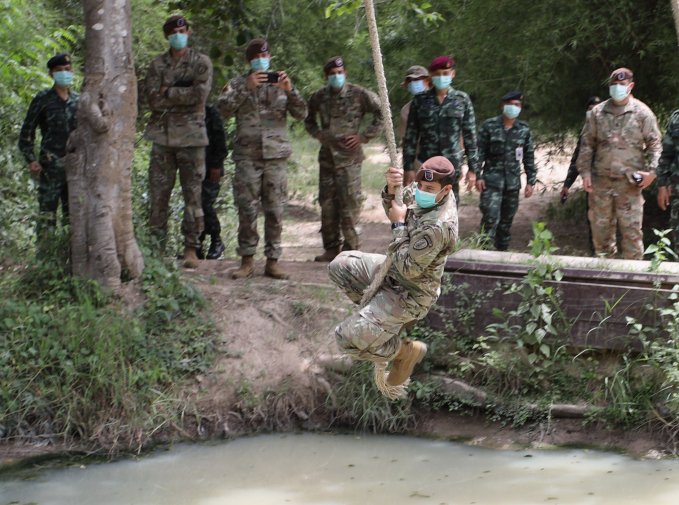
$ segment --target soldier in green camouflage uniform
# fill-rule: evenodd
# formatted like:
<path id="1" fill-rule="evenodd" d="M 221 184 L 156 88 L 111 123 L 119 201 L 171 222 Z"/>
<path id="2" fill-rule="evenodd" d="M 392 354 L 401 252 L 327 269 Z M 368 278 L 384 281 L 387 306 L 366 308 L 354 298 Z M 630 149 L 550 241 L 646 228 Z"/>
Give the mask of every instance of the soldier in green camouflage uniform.
<path id="1" fill-rule="evenodd" d="M 359 250 L 360 240 L 356 227 L 363 199 L 361 192 L 361 164 L 364 158 L 361 144 L 369 141 L 380 133 L 383 123 L 379 100 L 374 93 L 354 84 L 346 82 L 346 71 L 342 57 L 332 57 L 323 67 L 328 84 L 313 94 L 309 102 L 309 112 L 305 122 L 306 131 L 321 143 L 319 155 L 319 203 L 321 207 L 321 233 L 325 251 L 322 255 L 315 257 L 315 261 L 330 261 L 339 253 L 341 244 L 340 227 L 344 238 L 343 250 Z M 368 113 L 372 115 L 372 122 L 360 132 L 361 122 Z"/>
<path id="2" fill-rule="evenodd" d="M 452 87 L 452 80 L 455 75 L 455 61 L 447 56 L 439 56 L 433 60 L 429 67 L 433 88 L 427 91 L 414 96 L 408 117 L 403 150 L 403 162 L 406 185 L 412 182 L 415 174 L 414 163 L 416 159 L 420 161 L 439 155 L 447 158 L 455 168 L 455 179 L 452 191 L 459 202 L 459 181 L 465 152 L 470 175 L 478 171 L 478 162 L 476 128 L 474 110 L 471 100 L 467 94 Z M 473 183 L 468 174 L 467 184 Z M 461 138 L 465 143 L 461 146 Z"/>
<path id="3" fill-rule="evenodd" d="M 51 58 L 47 64 L 50 74 L 54 79 L 55 84 L 52 88 L 42 91 L 35 96 L 30 105 L 20 133 L 18 147 L 29 165 L 30 172 L 35 176 L 39 177 L 38 198 L 40 216 L 37 225 L 38 244 L 45 244 L 45 232 L 54 228 L 56 221 L 56 211 L 61 200 L 64 219 L 68 217 L 68 196 L 64 162 L 67 141 L 70 134 L 76 127 L 76 116 L 78 93 L 70 89 L 73 77 L 70 55 L 62 53 Z M 41 132 L 41 141 L 39 157 L 35 156 L 35 132 L 38 127 Z"/>
<path id="4" fill-rule="evenodd" d="M 673 112 L 670 119 L 664 136 L 662 142 L 662 150 L 657 169 L 658 187 L 658 194 L 657 198 L 659 207 L 664 210 L 671 204 L 670 225 L 672 229 L 674 250 L 679 254 L 679 109 Z"/>
<path id="5" fill-rule="evenodd" d="M 611 98 L 593 108 L 591 116 L 587 119 L 582 135 L 581 147 L 577 162 L 578 170 L 583 180 L 583 187 L 589 194 L 589 217 L 595 254 L 612 257 L 616 254 L 616 225 L 620 231 L 622 254 L 625 259 L 642 259 L 644 250 L 642 233 L 643 203 L 642 190 L 653 183 L 661 149 L 661 140 L 656 117 L 647 105 L 630 95 L 634 85 L 632 71 L 626 68 L 618 68 L 609 77 L 609 91 Z"/>
<path id="6" fill-rule="evenodd" d="M 458 213 L 452 189 L 455 169 L 446 158 L 438 156 L 425 161 L 417 173 L 416 182 L 403 189 L 403 205 L 398 205 L 394 200 L 395 188 L 403 182 L 403 172 L 392 167 L 387 173 L 387 185 L 382 193 L 383 206 L 392 224 L 393 237 L 388 249 L 392 264 L 384 282 L 370 302 L 338 325 L 335 330 L 337 342 L 342 350 L 359 359 L 374 361 L 394 361 L 387 383 L 396 386 L 406 381 L 416 363 L 426 351 L 424 344 L 417 342 L 401 342 L 399 335 L 405 324 L 422 319 L 439 296 L 442 276 L 447 256 L 453 251 L 458 235 Z M 363 293 L 379 270 L 386 256 L 353 251 L 339 253 L 329 266 L 330 279 L 341 288 L 354 303 L 360 304 Z"/>
<path id="7" fill-rule="evenodd" d="M 502 96 L 503 114 L 483 121 L 478 136 L 479 160 L 482 167 L 481 172 L 477 175 L 476 186 L 480 194 L 480 209 L 482 213 L 481 231 L 487 238 L 488 245 L 493 245 L 497 251 L 507 251 L 511 238 L 510 229 L 515 215 L 518 209 L 521 184 L 521 163 L 526 174 L 527 182 L 524 194 L 527 199 L 532 195 L 537 175 L 534 160 L 534 150 L 531 131 L 526 123 L 516 119 L 521 110 L 522 96 L 520 92 L 514 91 Z"/>
<path id="8" fill-rule="evenodd" d="M 150 216 L 149 226 L 162 245 L 165 241 L 169 211 L 169 202 L 178 170 L 184 201 L 184 213 L 181 229 L 184 236 L 184 267 L 193 268 L 198 266 L 197 250 L 200 246 L 199 238 L 203 228 L 203 213 L 201 199 L 202 183 L 205 173 L 205 148 L 208 144 L 205 122 L 205 107 L 212 81 L 212 63 L 208 57 L 187 46 L 190 29 L 185 17 L 176 15 L 169 18 L 163 26 L 163 31 L 170 44 L 170 50 L 155 58 L 150 64 L 145 85 L 151 116 L 145 134 L 147 139 L 153 142 L 149 170 Z"/>
<path id="9" fill-rule="evenodd" d="M 236 135 L 234 141 L 233 157 L 236 167 L 233 184 L 234 199 L 238 208 L 239 223 L 237 252 L 242 258 L 240 268 L 232 272 L 232 278 L 246 278 L 252 275 L 254 267 L 254 257 L 259 239 L 257 228 L 257 218 L 260 202 L 263 208 L 265 219 L 265 245 L 264 252 L 267 258 L 265 275 L 279 279 L 288 278 L 277 262 L 281 254 L 282 213 L 287 196 L 287 161 L 292 151 L 288 136 L 287 113 L 302 121 L 307 113 L 306 103 L 284 71 L 267 73 L 270 62 L 269 46 L 264 39 L 252 39 L 246 50 L 246 57 L 251 69 L 247 74 L 231 80 L 221 93 L 218 104 L 220 110 L 225 118 L 236 115 Z"/>

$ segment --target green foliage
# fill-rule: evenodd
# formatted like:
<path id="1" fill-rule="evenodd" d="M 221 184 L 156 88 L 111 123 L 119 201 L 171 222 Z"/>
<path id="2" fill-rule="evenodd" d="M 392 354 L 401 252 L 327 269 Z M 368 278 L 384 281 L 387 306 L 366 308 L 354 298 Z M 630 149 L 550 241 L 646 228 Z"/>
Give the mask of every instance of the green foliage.
<path id="1" fill-rule="evenodd" d="M 203 371 L 210 366 L 214 350 L 212 325 L 200 315 L 203 301 L 196 289 L 182 284 L 178 272 L 147 256 L 147 264 L 137 301 L 110 299 L 94 283 L 73 278 L 65 271 L 61 262 L 49 258 L 0 277 L 0 285 L 7 299 L 0 307 L 0 381 L 3 385 L 0 395 L 0 425 L 7 438 L 18 440 L 31 440 L 37 437 L 66 441 L 77 439 L 82 443 L 114 450 L 141 446 L 153 432 L 170 423 L 179 415 L 180 403 L 175 387 L 186 377 Z"/>
<path id="2" fill-rule="evenodd" d="M 644 256 L 650 256 L 651 265 L 650 266 L 650 271 L 657 271 L 662 263 L 666 261 L 670 258 L 675 261 L 679 258 L 678 257 L 672 246 L 671 236 L 672 230 L 670 229 L 661 231 L 653 228 L 653 232 L 657 238 L 657 242 L 648 246 L 644 252 Z"/>

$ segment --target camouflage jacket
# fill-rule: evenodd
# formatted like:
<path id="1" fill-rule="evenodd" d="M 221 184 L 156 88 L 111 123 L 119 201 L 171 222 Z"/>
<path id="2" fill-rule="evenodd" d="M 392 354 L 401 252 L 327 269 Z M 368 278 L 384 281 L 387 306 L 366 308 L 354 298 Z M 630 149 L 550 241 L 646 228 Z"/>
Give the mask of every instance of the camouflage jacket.
<path id="1" fill-rule="evenodd" d="M 672 114 L 668 124 L 667 129 L 662 141 L 662 150 L 659 161 L 657 170 L 658 186 L 667 186 L 671 184 L 675 186 L 679 186 L 679 109 Z"/>
<path id="2" fill-rule="evenodd" d="M 478 133 L 479 162 L 483 165 L 478 177 L 484 180 L 487 187 L 512 191 L 521 189 L 521 162 L 525 170 L 528 184 L 535 185 L 537 176 L 534 159 L 534 149 L 531 132 L 526 122 L 516 120 L 511 128 L 506 130 L 503 124 L 503 119 L 501 115 L 485 120 Z"/>
<path id="3" fill-rule="evenodd" d="M 151 112 L 151 117 L 145 133 L 147 139 L 160 145 L 172 147 L 191 147 L 209 145 L 205 125 L 205 106 L 212 82 L 212 64 L 209 58 L 189 47 L 187 51 L 179 60 L 174 60 L 169 51 L 158 56 L 151 62 L 146 79 L 145 86 L 146 94 Z M 161 88 L 168 88 L 164 93 L 160 92 Z"/>
<path id="4" fill-rule="evenodd" d="M 455 166 L 455 181 L 460 179 L 463 156 L 462 138 L 469 168 L 473 172 L 478 172 L 478 159 L 475 117 L 472 102 L 466 93 L 450 88 L 443 102 L 439 104 L 434 88 L 413 97 L 408 117 L 403 150 L 403 161 L 404 169 L 412 169 L 415 158 L 422 162 L 433 156 L 441 155 L 447 158 Z"/>
<path id="5" fill-rule="evenodd" d="M 335 92 L 327 85 L 313 94 L 309 101 L 309 112 L 305 120 L 305 128 L 309 134 L 320 141 L 323 147 L 331 151 L 335 164 L 348 163 L 352 164 L 364 160 L 362 148 L 348 150 L 341 147 L 340 143 L 346 135 L 358 134 L 368 141 L 378 135 L 383 127 L 383 120 L 379 99 L 376 94 L 358 85 L 347 83 L 339 92 Z M 372 122 L 361 131 L 360 126 L 365 114 L 372 114 Z"/>
<path id="6" fill-rule="evenodd" d="M 77 105 L 79 94 L 70 89 L 68 100 L 62 100 L 53 88 L 42 91 L 35 96 L 30 105 L 20 133 L 18 147 L 28 163 L 36 161 L 35 148 L 35 132 L 38 127 L 41 132 L 41 140 L 40 151 L 38 160 L 42 164 L 48 163 L 65 156 L 67 140 L 70 134 L 76 127 L 76 119 Z"/>
<path id="7" fill-rule="evenodd" d="M 653 112 L 642 102 L 632 97 L 626 105 L 618 106 L 610 99 L 599 104 L 592 109 L 592 113 L 585 123 L 577 165 L 578 171 L 583 178 L 593 175 L 614 178 L 630 177 L 636 171 L 644 171 L 655 172 L 661 150 L 661 141 L 657 120 Z"/>
<path id="8" fill-rule="evenodd" d="M 414 193 L 418 183 L 414 183 L 403 189 L 403 199 L 408 208 L 406 219 L 406 226 L 394 229 L 392 241 L 389 246 L 388 253 L 392 260 L 392 266 L 388 275 L 392 283 L 402 287 L 408 292 L 408 297 L 415 301 L 420 307 L 427 309 L 436 301 L 440 293 L 441 280 L 447 256 L 453 251 L 458 237 L 458 218 L 456 202 L 452 192 L 437 205 L 429 209 L 422 209 L 415 202 Z M 382 193 L 382 202 L 386 213 L 390 209 L 394 196 L 388 194 L 385 187 Z"/>
<path id="9" fill-rule="evenodd" d="M 252 91 L 245 86 L 248 74 L 232 79 L 223 90 L 219 98 L 218 107 L 225 118 L 236 115 L 236 133 L 234 141 L 233 159 L 284 159 L 290 157 L 292 150 L 288 137 L 287 113 L 289 112 L 295 119 L 303 120 L 307 113 L 307 104 L 296 89 L 286 92 L 276 85 L 265 83 Z"/>
<path id="10" fill-rule="evenodd" d="M 207 169 L 214 168 L 220 168 L 220 172 L 223 177 L 224 173 L 224 161 L 228 153 L 226 142 L 226 137 L 223 122 L 218 110 L 213 106 L 208 105 L 205 109 L 205 124 L 209 143 L 206 149 L 205 163 Z M 206 169 L 206 180 L 209 175 Z"/>

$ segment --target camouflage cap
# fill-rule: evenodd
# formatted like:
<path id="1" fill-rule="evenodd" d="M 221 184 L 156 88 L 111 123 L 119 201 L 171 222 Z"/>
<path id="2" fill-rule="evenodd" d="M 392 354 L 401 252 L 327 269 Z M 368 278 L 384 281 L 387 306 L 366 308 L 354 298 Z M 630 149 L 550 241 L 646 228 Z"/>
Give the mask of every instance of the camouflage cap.
<path id="1" fill-rule="evenodd" d="M 419 181 L 423 180 L 429 182 L 438 181 L 454 174 L 454 167 L 448 159 L 442 156 L 434 156 L 425 161 L 416 174 L 415 180 Z"/>
<path id="2" fill-rule="evenodd" d="M 633 73 L 630 69 L 623 67 L 614 70 L 611 74 L 609 78 L 609 82 L 622 81 L 628 80 L 633 82 Z"/>
<path id="3" fill-rule="evenodd" d="M 246 58 L 248 62 L 255 58 L 256 55 L 260 53 L 268 53 L 269 51 L 268 43 L 265 39 L 261 38 L 255 38 L 250 41 L 247 46 L 246 51 Z"/>
<path id="4" fill-rule="evenodd" d="M 326 61 L 323 68 L 325 74 L 328 74 L 331 69 L 338 68 L 344 68 L 344 62 L 342 56 L 334 56 Z"/>
<path id="5" fill-rule="evenodd" d="M 517 90 L 514 90 L 507 93 L 501 97 L 501 101 L 522 100 L 523 96 L 521 92 Z"/>
<path id="6" fill-rule="evenodd" d="M 431 72 L 442 69 L 454 69 L 456 65 L 455 61 L 452 57 L 443 55 L 444 56 L 439 56 L 433 59 L 428 69 Z"/>
<path id="7" fill-rule="evenodd" d="M 47 68 L 51 71 L 54 67 L 71 64 L 71 56 L 67 53 L 59 53 L 48 60 L 47 64 Z"/>
<path id="8" fill-rule="evenodd" d="M 185 17 L 181 15 L 173 15 L 168 18 L 165 22 L 163 26 L 163 32 L 166 37 L 174 32 L 175 28 L 186 27 L 187 31 L 189 28 L 189 24 Z"/>
<path id="9" fill-rule="evenodd" d="M 414 65 L 409 67 L 404 80 L 404 84 L 411 80 L 416 80 L 428 77 L 429 76 L 428 72 L 426 68 L 420 65 Z"/>

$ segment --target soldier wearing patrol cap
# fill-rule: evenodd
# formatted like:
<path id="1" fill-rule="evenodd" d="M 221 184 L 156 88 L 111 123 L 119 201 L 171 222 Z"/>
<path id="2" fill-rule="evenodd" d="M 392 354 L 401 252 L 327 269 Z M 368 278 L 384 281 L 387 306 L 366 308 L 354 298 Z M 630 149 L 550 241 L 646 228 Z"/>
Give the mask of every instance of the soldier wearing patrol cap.
<path id="1" fill-rule="evenodd" d="M 47 244 L 46 233 L 55 227 L 57 207 L 61 201 L 64 220 L 68 215 L 68 196 L 64 162 L 67 141 L 70 134 L 76 127 L 76 117 L 77 103 L 79 95 L 71 89 L 74 77 L 70 54 L 60 53 L 49 59 L 47 63 L 49 74 L 54 79 L 54 85 L 50 88 L 39 92 L 32 101 L 27 112 L 19 137 L 18 147 L 26 160 L 31 174 L 39 179 L 38 191 L 39 213 L 37 232 L 39 249 Z M 38 127 L 41 132 L 41 144 L 37 158 L 35 151 L 35 132 Z"/>
<path id="2" fill-rule="evenodd" d="M 616 229 L 620 230 L 622 254 L 625 259 L 642 259 L 644 250 L 642 233 L 643 201 L 641 191 L 654 181 L 661 149 L 661 139 L 656 117 L 650 108 L 631 94 L 635 84 L 632 70 L 623 67 L 613 71 L 609 78 L 609 93 L 611 98 L 594 107 L 583 129 L 581 147 L 577 161 L 577 168 L 583 180 L 583 186 L 588 195 L 589 210 L 588 215 L 591 227 L 593 243 L 596 255 L 612 257 L 617 253 Z"/>
<path id="3" fill-rule="evenodd" d="M 384 125 L 378 97 L 372 92 L 362 87 L 346 81 L 347 74 L 344 61 L 339 55 L 328 59 L 323 68 L 328 84 L 313 94 L 309 101 L 309 112 L 305 120 L 305 127 L 308 133 L 320 142 L 319 161 L 319 203 L 321 207 L 321 230 L 324 253 L 315 257 L 315 261 L 331 261 L 340 251 L 340 247 L 344 250 L 359 250 L 360 238 L 356 226 L 364 198 L 361 192 L 361 165 L 364 158 L 361 146 L 379 134 Z M 372 116 L 370 123 L 361 128 L 362 120 L 368 115 Z"/>
<path id="4" fill-rule="evenodd" d="M 476 187 L 480 194 L 480 209 L 482 213 L 481 233 L 485 234 L 489 246 L 492 245 L 497 251 L 507 251 L 511 238 L 510 229 L 515 215 L 518 209 L 521 184 L 521 164 L 525 172 L 527 181 L 524 194 L 527 199 L 532 195 L 537 175 L 534 160 L 534 149 L 532 135 L 527 123 L 517 119 L 522 109 L 522 92 L 512 91 L 501 97 L 502 114 L 484 121 L 479 130 L 478 137 L 479 162 L 481 169 L 476 176 Z"/>
<path id="5" fill-rule="evenodd" d="M 212 64 L 209 58 L 187 45 L 192 33 L 188 22 L 182 15 L 174 15 L 167 19 L 163 26 L 163 32 L 170 45 L 169 50 L 155 58 L 150 64 L 145 82 L 146 94 L 151 112 L 151 116 L 145 132 L 146 138 L 153 142 L 149 170 L 150 214 L 149 223 L 151 230 L 163 247 L 166 239 L 170 198 L 178 170 L 184 201 L 184 213 L 181 228 L 184 239 L 184 267 L 195 269 L 198 265 L 197 249 L 201 246 L 200 237 L 204 224 L 201 194 L 205 170 L 205 147 L 209 144 L 205 124 L 205 111 L 206 101 L 212 85 Z"/>
<path id="6" fill-rule="evenodd" d="M 448 158 L 436 156 L 425 161 L 415 175 L 416 181 L 403 189 L 403 204 L 398 204 L 395 199 L 396 188 L 403 183 L 403 170 L 391 167 L 386 174 L 386 185 L 382 193 L 383 207 L 390 221 L 393 236 L 387 252 L 393 262 L 385 280 L 367 306 L 351 315 L 334 329 L 340 349 L 357 359 L 393 362 L 386 382 L 390 386 L 399 386 L 407 381 L 416 365 L 423 357 L 427 349 L 425 343 L 408 340 L 401 341 L 399 334 L 405 325 L 424 318 L 440 293 L 441 280 L 447 256 L 452 252 L 458 237 L 458 213 L 452 190 L 456 171 Z M 385 258 L 383 255 L 352 251 L 340 253 L 329 265 L 330 279 L 341 288 L 354 303 L 359 304 L 363 293 L 373 280 Z"/>
<path id="7" fill-rule="evenodd" d="M 434 156 L 444 156 L 452 163 L 456 170 L 453 191 L 457 202 L 459 198 L 459 179 L 461 175 L 463 157 L 466 152 L 468 166 L 471 174 L 477 171 L 478 159 L 475 117 L 472 103 L 468 95 L 452 86 L 456 71 L 455 61 L 452 57 L 443 55 L 433 59 L 428 69 L 433 88 L 413 97 L 408 117 L 403 149 L 403 160 L 406 184 L 412 182 L 416 173 L 415 160 L 421 161 Z M 461 139 L 465 142 L 463 147 Z"/>
<path id="8" fill-rule="evenodd" d="M 410 95 L 414 96 L 427 91 L 430 87 L 430 80 L 428 70 L 424 67 L 420 65 L 414 65 L 408 68 L 405 78 L 401 85 L 406 88 Z M 412 100 L 410 100 L 402 107 L 399 116 L 398 134 L 397 139 L 403 147 L 407 123 Z M 419 169 L 420 163 L 416 160 L 416 169 Z"/>
<path id="9" fill-rule="evenodd" d="M 231 273 L 232 278 L 239 279 L 250 277 L 254 270 L 254 256 L 259 240 L 257 223 L 260 201 L 264 212 L 265 255 L 267 259 L 264 275 L 277 279 L 286 279 L 289 275 L 278 265 L 278 259 L 282 253 L 281 243 L 283 210 L 287 195 L 287 160 L 293 151 L 288 136 L 287 114 L 298 120 L 303 120 L 307 113 L 306 103 L 285 71 L 269 72 L 271 57 L 268 41 L 257 37 L 248 43 L 245 53 L 249 68 L 248 73 L 231 80 L 223 90 L 219 98 L 218 106 L 224 117 L 236 116 L 236 134 L 234 142 L 233 157 L 236 167 L 233 183 L 234 198 L 238 209 L 239 222 L 237 251 L 241 258 L 241 266 Z"/>

